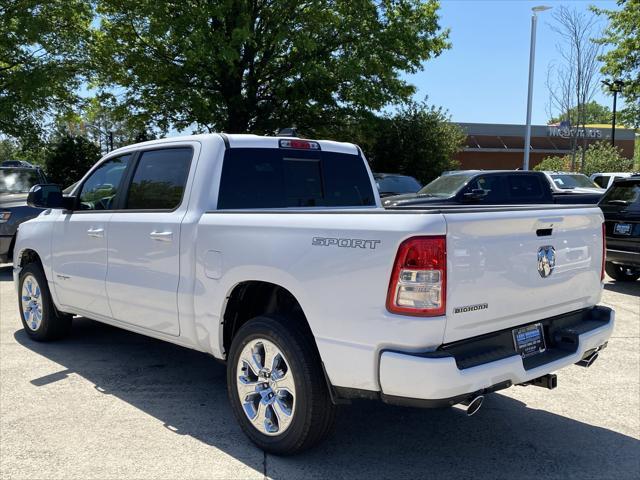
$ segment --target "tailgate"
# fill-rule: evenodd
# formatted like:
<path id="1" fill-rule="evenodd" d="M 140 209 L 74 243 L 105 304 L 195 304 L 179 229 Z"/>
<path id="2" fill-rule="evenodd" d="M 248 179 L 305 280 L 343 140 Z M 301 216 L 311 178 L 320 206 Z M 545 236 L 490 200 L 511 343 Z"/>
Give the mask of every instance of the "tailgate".
<path id="1" fill-rule="evenodd" d="M 602 231 L 603 216 L 598 208 L 581 207 L 576 208 L 521 210 L 517 211 L 479 211 L 471 213 L 445 213 L 447 228 L 447 319 L 444 343 L 451 342 L 519 325 L 591 306 L 599 302 L 601 293 Z M 552 271 L 547 263 L 555 258 L 555 265 Z"/>

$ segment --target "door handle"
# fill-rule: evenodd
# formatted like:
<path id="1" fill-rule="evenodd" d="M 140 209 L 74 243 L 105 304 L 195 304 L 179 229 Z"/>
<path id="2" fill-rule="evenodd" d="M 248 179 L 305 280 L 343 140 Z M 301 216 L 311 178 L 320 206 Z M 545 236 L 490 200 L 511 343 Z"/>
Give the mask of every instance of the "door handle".
<path id="1" fill-rule="evenodd" d="M 94 238 L 102 238 L 104 235 L 104 229 L 102 228 L 89 228 L 87 231 L 87 235 Z"/>
<path id="2" fill-rule="evenodd" d="M 150 233 L 150 237 L 154 240 L 158 241 L 171 242 L 173 233 L 170 231 L 153 231 Z"/>

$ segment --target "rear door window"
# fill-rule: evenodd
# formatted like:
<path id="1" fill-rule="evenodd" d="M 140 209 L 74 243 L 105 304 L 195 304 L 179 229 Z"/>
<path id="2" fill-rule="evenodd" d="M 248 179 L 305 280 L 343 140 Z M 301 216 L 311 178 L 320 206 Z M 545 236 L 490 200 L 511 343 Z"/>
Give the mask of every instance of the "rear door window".
<path id="1" fill-rule="evenodd" d="M 285 208 L 291 207 L 340 206 L 375 206 L 375 199 L 369 176 L 362 158 L 358 155 L 354 155 L 329 152 L 277 149 L 261 149 L 233 148 L 226 151 L 222 172 L 217 209 Z"/>
<path id="2" fill-rule="evenodd" d="M 142 153 L 137 165 L 127 196 L 126 209 L 149 210 L 172 210 L 180 206 L 186 184 L 193 152 L 190 147 L 183 148 L 171 148 L 147 151 Z"/>
<path id="3" fill-rule="evenodd" d="M 519 203 L 529 203 L 549 200 L 547 192 L 538 175 L 516 174 L 507 176 L 507 181 L 509 189 L 509 196 L 512 202 Z"/>

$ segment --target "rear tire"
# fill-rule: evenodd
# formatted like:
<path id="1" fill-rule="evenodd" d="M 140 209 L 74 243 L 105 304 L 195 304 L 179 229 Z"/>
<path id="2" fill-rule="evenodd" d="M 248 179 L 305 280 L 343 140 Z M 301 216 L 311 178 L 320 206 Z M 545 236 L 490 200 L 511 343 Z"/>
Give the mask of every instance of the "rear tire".
<path id="1" fill-rule="evenodd" d="M 605 263 L 605 270 L 608 275 L 612 278 L 617 281 L 637 281 L 640 277 L 640 268 L 636 267 L 620 265 L 609 262 Z"/>
<path id="2" fill-rule="evenodd" d="M 21 270 L 19 277 L 19 309 L 22 323 L 25 331 L 34 341 L 49 341 L 61 338 L 69 333 L 71 325 L 71 316 L 59 313 L 53 304 L 45 275 L 40 265 L 36 263 L 30 263 Z"/>
<path id="3" fill-rule="evenodd" d="M 235 416 L 246 435 L 262 450 L 277 455 L 289 455 L 297 453 L 316 445 L 329 435 L 335 422 L 336 406 L 332 403 L 316 348 L 310 335 L 302 330 L 296 320 L 273 315 L 256 317 L 244 324 L 234 336 L 227 361 L 227 383 L 229 400 Z"/>

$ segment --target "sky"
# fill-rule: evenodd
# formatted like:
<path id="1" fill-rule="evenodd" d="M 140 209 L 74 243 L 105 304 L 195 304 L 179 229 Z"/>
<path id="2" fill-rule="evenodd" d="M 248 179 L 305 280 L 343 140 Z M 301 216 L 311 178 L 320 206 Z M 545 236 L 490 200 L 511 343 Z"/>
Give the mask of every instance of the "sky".
<path id="1" fill-rule="evenodd" d="M 406 77 L 417 89 L 416 100 L 422 100 L 428 95 L 428 103 L 448 109 L 454 121 L 465 122 L 525 124 L 526 118 L 529 52 L 531 29 L 531 7 L 538 5 L 558 6 L 563 5 L 587 11 L 590 5 L 611 9 L 617 9 L 616 1 L 492 0 L 441 0 L 440 23 L 442 27 L 449 28 L 452 48 L 442 53 L 440 57 L 425 62 L 423 71 Z M 558 36 L 551 28 L 553 9 L 538 14 L 537 34 L 532 119 L 532 124 L 546 124 L 548 119 L 548 90 L 546 84 L 548 66 L 559 59 L 557 51 Z M 598 91 L 594 100 L 612 108 L 612 98 Z M 623 103 L 618 97 L 618 109 Z"/>

